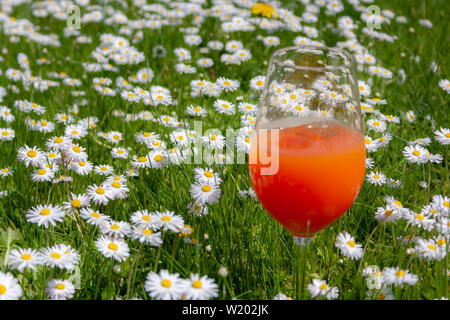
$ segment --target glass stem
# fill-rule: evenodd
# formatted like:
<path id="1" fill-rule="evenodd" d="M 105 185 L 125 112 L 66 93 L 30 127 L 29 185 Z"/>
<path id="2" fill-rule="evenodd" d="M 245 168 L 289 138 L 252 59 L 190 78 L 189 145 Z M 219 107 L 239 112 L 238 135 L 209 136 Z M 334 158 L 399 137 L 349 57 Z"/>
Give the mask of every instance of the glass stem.
<path id="1" fill-rule="evenodd" d="M 299 237 L 293 236 L 294 241 L 295 245 L 296 257 L 296 295 L 296 299 L 299 300 L 303 299 L 304 295 L 304 291 L 306 274 L 306 258 L 309 245 L 314 237 Z"/>

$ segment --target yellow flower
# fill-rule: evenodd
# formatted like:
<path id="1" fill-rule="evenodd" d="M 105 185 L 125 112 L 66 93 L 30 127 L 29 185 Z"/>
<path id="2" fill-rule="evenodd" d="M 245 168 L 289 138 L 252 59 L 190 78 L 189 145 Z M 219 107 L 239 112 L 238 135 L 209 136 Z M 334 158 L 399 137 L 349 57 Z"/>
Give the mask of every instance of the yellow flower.
<path id="1" fill-rule="evenodd" d="M 262 15 L 262 16 L 270 18 L 275 11 L 275 10 L 271 5 L 261 2 L 254 4 L 251 8 L 251 12 L 256 15 Z"/>

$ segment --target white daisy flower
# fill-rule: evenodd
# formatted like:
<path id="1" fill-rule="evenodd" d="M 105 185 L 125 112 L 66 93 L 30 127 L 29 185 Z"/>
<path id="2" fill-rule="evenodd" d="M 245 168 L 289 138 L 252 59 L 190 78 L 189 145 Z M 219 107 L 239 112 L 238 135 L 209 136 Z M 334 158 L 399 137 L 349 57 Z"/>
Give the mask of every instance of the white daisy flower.
<path id="1" fill-rule="evenodd" d="M 74 295 L 75 291 L 75 287 L 74 286 L 71 282 L 67 280 L 57 279 L 53 279 L 49 281 L 48 280 L 47 286 L 45 290 L 49 296 L 51 300 L 64 300 L 71 299 Z"/>
<path id="2" fill-rule="evenodd" d="M 120 262 L 126 261 L 130 253 L 129 248 L 126 242 L 122 239 L 109 237 L 102 235 L 95 242 L 97 249 L 107 258 L 112 258 Z"/>
<path id="3" fill-rule="evenodd" d="M 207 300 L 218 297 L 218 285 L 214 281 L 214 280 L 205 276 L 200 277 L 198 274 L 191 274 L 189 279 L 186 280 L 184 294 L 184 298 L 188 300 Z"/>
<path id="4" fill-rule="evenodd" d="M 364 252 L 362 246 L 363 245 L 357 244 L 356 245 L 355 238 L 348 233 L 347 232 L 343 232 L 337 235 L 335 242 L 335 245 L 340 251 L 344 256 L 348 257 L 353 260 L 358 260 L 363 256 Z"/>
<path id="5" fill-rule="evenodd" d="M 145 291 L 153 298 L 160 300 L 176 300 L 181 299 L 183 293 L 185 289 L 185 281 L 179 277 L 179 273 L 171 274 L 165 269 L 158 272 L 160 273 L 150 272 L 148 274 L 144 286 Z"/>

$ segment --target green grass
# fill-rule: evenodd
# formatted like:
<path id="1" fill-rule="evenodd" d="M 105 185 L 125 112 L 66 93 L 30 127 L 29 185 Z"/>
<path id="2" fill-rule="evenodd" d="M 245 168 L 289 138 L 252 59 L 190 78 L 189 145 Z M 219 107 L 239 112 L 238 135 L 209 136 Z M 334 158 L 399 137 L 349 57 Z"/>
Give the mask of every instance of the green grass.
<path id="1" fill-rule="evenodd" d="M 54 132 L 46 134 L 28 130 L 24 121 L 28 115 L 13 107 L 14 100 L 25 99 L 44 105 L 47 109 L 42 118 L 53 120 L 55 113 L 64 112 L 78 100 L 69 94 L 72 88 L 62 85 L 43 92 L 24 88 L 20 83 L 16 83 L 21 93 L 15 94 L 10 89 L 2 104 L 11 108 L 16 118 L 10 125 L 0 120 L 0 127 L 12 127 L 17 134 L 14 140 L 1 143 L 0 167 L 12 167 L 15 175 L 0 180 L 0 189 L 9 193 L 0 198 L 0 229 L 12 228 L 21 236 L 13 242 L 0 242 L 1 272 L 11 271 L 3 264 L 10 248 L 40 248 L 59 243 L 70 244 L 81 256 L 77 271 L 71 272 L 39 266 L 37 271 L 12 272 L 20 281 L 25 299 L 46 299 L 45 288 L 49 278 L 69 278 L 79 285 L 73 299 L 149 298 L 143 287 L 148 272 L 166 269 L 187 279 L 192 272 L 214 278 L 219 286 L 219 299 L 272 299 L 279 291 L 295 298 L 295 259 L 293 238 L 262 207 L 255 199 L 238 197 L 238 190 L 246 190 L 251 186 L 247 165 L 212 166 L 223 178 L 221 200 L 209 207 L 209 215 L 202 217 L 188 216 L 186 206 L 190 203 L 189 187 L 194 181 L 193 171 L 198 165 L 175 165 L 159 170 L 141 170 L 139 177 L 128 179 L 129 198 L 110 202 L 99 210 L 115 219 L 128 221 L 132 212 L 139 210 L 170 210 L 182 216 L 194 230 L 192 236 L 200 245 L 187 244 L 174 232 L 164 232 L 164 245 L 157 248 L 129 240 L 130 256 L 126 262 L 118 263 L 101 255 L 93 244 L 100 234 L 99 228 L 66 217 L 63 223 L 46 230 L 26 221 L 25 214 L 33 206 L 46 203 L 60 204 L 67 199 L 66 184 L 34 183 L 29 177 L 31 170 L 17 161 L 17 149 L 25 144 L 45 148 L 44 141 L 50 137 L 64 134 L 64 125 L 58 124 Z M 437 128 L 448 127 L 449 96 L 438 85 L 439 80 L 449 78 L 448 60 L 449 40 L 448 9 L 443 1 L 375 1 L 382 10 L 389 8 L 408 19 L 408 23 L 384 25 L 381 31 L 399 37 L 393 44 L 358 35 L 360 41 L 377 59 L 377 64 L 395 72 L 391 81 L 374 79 L 371 96 L 387 99 L 388 104 L 379 108 L 382 113 L 400 116 L 401 123 L 388 126 L 393 139 L 388 146 L 370 155 L 375 161 L 374 169 L 402 182 L 400 189 L 373 186 L 365 182 L 355 204 L 336 222 L 316 235 L 308 251 L 306 266 L 307 284 L 315 277 L 323 279 L 332 286 L 338 286 L 341 299 L 365 299 L 367 288 L 361 271 L 365 266 L 400 267 L 420 276 L 418 285 L 394 289 L 395 299 L 434 299 L 448 296 L 447 261 L 424 261 L 406 253 L 407 245 L 402 244 L 398 238 L 410 234 L 427 238 L 435 234 L 409 226 L 403 220 L 381 226 L 373 217 L 377 207 L 384 205 L 384 195 L 392 195 L 410 209 L 418 211 L 436 194 L 449 195 L 448 149 L 433 140 L 427 150 L 444 156 L 442 164 L 419 165 L 407 163 L 401 152 L 408 141 L 421 137 L 434 137 L 433 128 L 425 116 L 430 114 Z M 275 32 L 282 42 L 277 48 L 266 48 L 255 36 L 267 34 L 262 30 L 224 34 L 216 18 L 207 18 L 199 30 L 204 42 L 211 40 L 240 40 L 252 53 L 252 59 L 241 66 L 226 66 L 220 62 L 218 53 L 203 55 L 194 46 L 191 50 L 193 61 L 206 55 L 214 59 L 214 72 L 202 71 L 192 75 L 179 75 L 174 70 L 175 60 L 173 48 L 188 47 L 176 27 L 164 26 L 160 31 L 144 30 L 144 41 L 133 45 L 146 56 L 145 62 L 135 66 L 119 66 L 120 72 L 86 73 L 81 62 L 93 61 L 89 54 L 99 43 L 100 33 L 118 34 L 118 26 L 101 23 L 82 24 L 81 33 L 92 37 L 92 44 L 79 44 L 61 35 L 66 21 L 33 17 L 28 3 L 16 7 L 11 16 L 29 19 L 45 33 L 57 33 L 62 47 L 44 47 L 21 37 L 20 43 L 14 43 L 0 31 L 0 46 L 8 51 L 2 54 L 0 85 L 6 88 L 11 82 L 3 75 L 8 68 L 19 68 L 16 57 L 19 52 L 27 53 L 30 61 L 32 74 L 48 79 L 47 71 L 63 72 L 82 81 L 88 104 L 80 107 L 76 119 L 92 116 L 98 117 L 100 131 L 121 130 L 124 140 L 120 145 L 130 147 L 132 155 L 143 156 L 147 148 L 134 142 L 134 133 L 145 130 L 158 132 L 167 142 L 169 130 L 153 122 L 136 121 L 126 122 L 111 114 L 116 108 L 130 114 L 149 109 L 156 116 L 175 113 L 179 119 L 194 124 L 185 114 L 186 105 L 195 104 L 208 108 L 208 115 L 203 122 L 203 128 L 219 128 L 224 133 L 227 128 L 240 128 L 239 116 L 221 116 L 212 108 L 215 98 L 191 98 L 189 82 L 201 78 L 213 80 L 221 76 L 240 80 L 241 86 L 237 92 L 223 94 L 221 98 L 235 102 L 237 97 L 243 96 L 245 101 L 257 102 L 248 86 L 251 78 L 265 73 L 270 55 L 275 49 L 291 45 L 298 34 L 286 31 Z M 93 77 L 128 77 L 144 66 L 152 68 L 156 75 L 151 84 L 168 87 L 179 106 L 156 107 L 127 103 L 118 96 L 114 97 L 101 96 L 92 87 Z M 117 174 L 130 168 L 130 160 L 111 159 L 110 144 L 100 145 L 94 131 L 79 142 L 88 149 L 89 160 L 95 164 L 112 164 Z M 366 249 L 362 260 L 353 261 L 342 256 L 334 245 L 336 234 L 346 230 Z M 103 177 L 93 174 L 83 177 L 73 174 L 73 181 L 67 185 L 71 193 L 83 193 L 88 185 L 102 183 Z M 343 40 L 324 28 L 337 20 L 321 13 L 317 25 L 321 39 L 331 46 Z M 169 53 L 165 58 L 152 58 L 152 47 L 163 44 Z M 359 22 L 359 15 L 346 2 L 345 14 Z M 411 124 L 403 116 L 411 109 L 417 114 L 417 120 Z M 395 75 L 402 68 L 407 74 L 406 83 L 400 84 Z M 417 24 L 422 17 L 432 21 L 434 28 L 428 29 Z M 39 67 L 34 61 L 44 56 L 52 63 Z M 132 6 L 123 11 L 130 17 L 136 18 L 136 9 Z M 439 75 L 429 69 L 433 60 L 440 66 Z M 224 265 L 228 271 L 228 277 L 218 276 L 218 269 Z M 418 185 L 423 179 L 430 184 L 425 190 Z M 359 73 L 359 79 L 368 80 L 367 73 Z M 299 15 L 304 11 L 299 5 L 294 11 Z M 191 26 L 187 17 L 182 26 Z M 31 114 L 36 121 L 41 117 Z M 121 8 L 115 1 L 112 6 Z M 282 1 L 287 5 L 294 1 Z"/>

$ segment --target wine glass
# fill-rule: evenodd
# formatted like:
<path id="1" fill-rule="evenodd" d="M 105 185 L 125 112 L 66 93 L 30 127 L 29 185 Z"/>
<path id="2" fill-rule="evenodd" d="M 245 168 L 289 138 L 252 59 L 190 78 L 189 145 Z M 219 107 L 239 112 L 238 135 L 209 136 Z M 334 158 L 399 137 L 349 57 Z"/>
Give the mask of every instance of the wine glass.
<path id="1" fill-rule="evenodd" d="M 273 53 L 270 60 L 264 89 L 259 104 L 257 119 L 251 142 L 249 168 L 252 185 L 258 198 L 265 209 L 288 231 L 292 234 L 297 249 L 304 252 L 315 234 L 335 221 L 347 211 L 355 200 L 361 188 L 365 174 L 365 146 L 355 59 L 352 55 L 338 48 L 315 46 L 286 47 Z M 303 291 L 305 253 L 300 253 L 301 262 L 303 266 L 301 283 L 297 285 L 299 296 Z"/>

